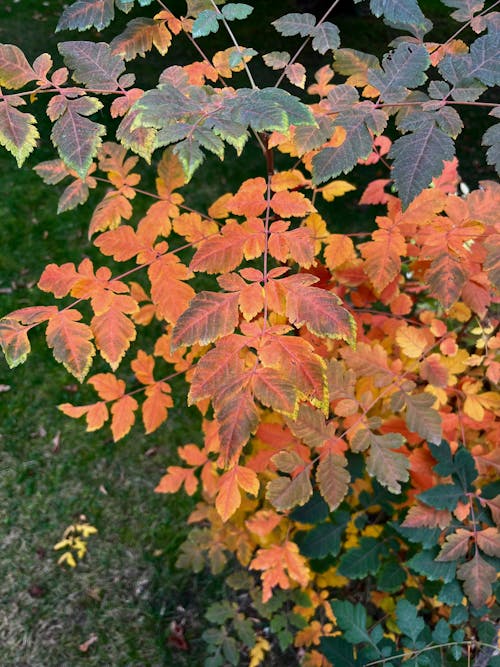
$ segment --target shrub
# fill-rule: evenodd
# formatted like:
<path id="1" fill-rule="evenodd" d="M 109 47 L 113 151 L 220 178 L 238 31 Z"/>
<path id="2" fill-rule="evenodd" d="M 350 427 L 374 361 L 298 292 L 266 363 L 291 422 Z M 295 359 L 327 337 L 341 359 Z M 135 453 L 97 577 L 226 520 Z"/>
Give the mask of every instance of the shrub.
<path id="1" fill-rule="evenodd" d="M 458 109 L 470 105 L 500 116 L 500 106 L 483 100 L 487 89 L 498 83 L 498 14 L 479 2 L 444 0 L 461 28 L 442 44 L 424 40 L 432 27 L 415 0 L 370 0 L 370 12 L 401 32 L 382 59 L 341 45 L 338 27 L 328 20 L 336 1 L 319 21 L 312 13 L 290 13 L 271 22 L 281 36 L 304 38 L 295 55 L 279 50 L 261 55 L 266 67 L 280 72 L 274 86 L 258 87 L 252 72 L 259 53 L 236 40 L 237 22 L 253 12 L 250 4 L 188 0 L 184 17 L 175 15 L 162 3 L 138 0 L 148 16 L 136 16 L 110 41 L 67 40 L 58 44 L 64 67 L 44 53 L 31 63 L 16 45 L 0 44 L 0 104 L 0 141 L 21 166 L 39 141 L 36 117 L 22 107 L 44 99 L 58 157 L 34 167 L 47 185 L 65 183 L 58 209 L 65 212 L 87 201 L 91 189 L 108 188 L 90 216 L 89 237 L 103 255 L 125 265 L 118 275 L 86 258 L 79 264 L 47 265 L 37 286 L 64 304 L 23 307 L 0 320 L 0 340 L 10 367 L 23 363 L 31 350 L 27 332 L 46 323 L 46 340 L 56 358 L 82 383 L 95 362 L 97 372 L 87 378 L 98 399 L 86 405 L 59 405 L 69 417 L 85 417 L 89 432 L 110 423 L 114 441 L 126 436 L 140 413 L 147 434 L 161 427 L 174 403 L 170 381 L 182 374 L 189 384 L 187 399 L 203 416 L 199 442 L 184 445 L 157 485 L 157 492 L 198 494 L 199 502 L 188 521 L 196 525 L 180 551 L 178 564 L 200 572 L 208 563 L 213 573 L 242 568 L 228 578 L 228 597 L 207 610 L 208 665 L 261 664 L 269 650 L 289 651 L 305 665 L 428 665 L 467 664 L 472 654 L 492 656 L 496 632 L 490 609 L 496 604 L 499 548 L 498 425 L 499 336 L 494 333 L 499 273 L 498 184 L 485 180 L 472 192 L 460 182 L 454 142 L 464 128 Z M 197 211 L 189 204 L 190 180 L 207 158 L 204 177 L 211 184 L 211 153 L 224 161 L 227 145 L 243 160 L 252 141 L 262 150 L 262 169 Z M 134 0 L 78 0 L 64 10 L 57 29 L 103 31 L 118 13 L 134 10 Z M 167 57 L 173 39 L 189 38 L 199 59 L 187 65 L 166 65 L 153 89 L 142 89 L 126 63 L 155 50 Z M 379 164 L 383 178 L 371 178 L 358 203 L 377 211 L 370 229 L 345 229 L 340 197 L 356 188 L 338 176 Z M 334 60 L 314 72 L 314 84 L 301 60 L 306 47 Z M 498 123 L 483 135 L 487 163 L 498 167 Z M 210 56 L 210 35 L 225 30 L 232 45 Z M 150 169 L 155 171 L 156 192 L 140 188 Z M 474 32 L 469 46 L 461 39 L 467 27 Z"/>

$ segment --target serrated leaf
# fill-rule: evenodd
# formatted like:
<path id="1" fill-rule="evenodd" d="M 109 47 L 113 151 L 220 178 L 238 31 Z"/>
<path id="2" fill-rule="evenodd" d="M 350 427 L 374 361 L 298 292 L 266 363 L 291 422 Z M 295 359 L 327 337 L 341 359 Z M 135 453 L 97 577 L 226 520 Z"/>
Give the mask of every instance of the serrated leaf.
<path id="1" fill-rule="evenodd" d="M 216 417 L 219 424 L 219 435 L 221 456 L 226 466 L 236 462 L 242 449 L 248 441 L 251 435 L 256 429 L 259 423 L 259 415 L 250 390 L 242 390 L 227 398 L 222 404 L 216 408 Z"/>
<path id="2" fill-rule="evenodd" d="M 400 24 L 414 28 L 417 34 L 424 34 L 433 26 L 425 17 L 420 9 L 417 0 L 370 0 L 370 7 L 373 14 L 378 17 L 383 16 L 388 23 L 397 25 Z"/>
<path id="3" fill-rule="evenodd" d="M 35 125 L 36 119 L 32 114 L 20 112 L 19 110 L 5 100 L 0 100 L 0 145 L 4 146 L 15 158 L 19 167 L 21 167 L 27 157 L 33 150 L 39 137 L 39 133 Z"/>
<path id="4" fill-rule="evenodd" d="M 431 550 L 424 550 L 419 552 L 410 559 L 407 564 L 411 568 L 416 572 L 424 576 L 431 581 L 436 581 L 441 579 L 446 583 L 453 581 L 456 577 L 456 565 L 455 561 L 449 562 L 438 562 L 434 560 L 438 552 L 435 548 Z"/>
<path id="5" fill-rule="evenodd" d="M 331 523 L 322 523 L 309 531 L 299 545 L 302 553 L 309 558 L 323 558 L 329 555 L 337 556 L 340 551 L 342 542 L 342 537 L 345 530 L 345 525 L 338 525 Z"/>
<path id="6" fill-rule="evenodd" d="M 221 10 L 223 15 L 226 20 L 244 19 L 250 15 L 253 11 L 253 7 L 247 4 L 241 3 L 228 3 L 223 6 Z"/>
<path id="7" fill-rule="evenodd" d="M 203 291 L 195 296 L 187 309 L 179 318 L 174 328 L 172 336 L 172 352 L 179 347 L 198 343 L 205 345 L 225 335 L 232 333 L 237 325 L 239 320 L 238 305 L 238 293 L 219 293 Z"/>
<path id="8" fill-rule="evenodd" d="M 93 104 L 91 99 L 85 98 L 67 100 L 66 110 L 60 118 L 54 124 L 51 135 L 52 141 L 57 148 L 61 158 L 68 167 L 75 170 L 83 180 L 86 176 L 93 159 L 102 143 L 101 138 L 106 132 L 106 127 L 90 120 L 84 116 L 101 108 L 100 104 L 96 99 Z"/>
<path id="9" fill-rule="evenodd" d="M 452 8 L 456 8 L 456 11 L 452 12 L 451 15 L 456 21 L 464 23 L 469 21 L 474 15 L 482 10 L 484 6 L 484 0 L 442 0 L 443 4 Z"/>
<path id="10" fill-rule="evenodd" d="M 462 56 L 468 60 L 468 76 L 472 78 L 479 79 L 485 86 L 493 86 L 500 85 L 500 64 L 498 56 L 500 49 L 500 32 L 494 31 L 475 40 L 470 46 L 469 54 Z"/>
<path id="11" fill-rule="evenodd" d="M 327 21 L 325 21 L 314 27 L 310 34 L 312 35 L 312 48 L 321 54 L 325 54 L 328 50 L 334 50 L 338 48 L 340 44 L 340 36 L 338 26 Z"/>
<path id="12" fill-rule="evenodd" d="M 367 462 L 367 470 L 370 475 L 375 477 L 379 483 L 386 487 L 391 493 L 401 493 L 401 487 L 400 483 L 409 480 L 409 460 L 404 454 L 392 451 L 394 448 L 401 447 L 404 442 L 404 438 L 400 434 L 394 433 L 389 433 L 382 435 L 376 435 L 370 431 L 370 450 Z"/>
<path id="13" fill-rule="evenodd" d="M 353 345 L 356 339 L 356 324 L 351 314 L 339 304 L 339 299 L 332 293 L 312 287 L 299 287 L 288 293 L 286 304 L 286 314 L 290 322 L 298 327 L 305 324 L 309 330 L 317 336 L 334 339 L 342 339 Z"/>
<path id="14" fill-rule="evenodd" d="M 370 537 L 361 538 L 359 547 L 350 549 L 343 554 L 339 562 L 338 573 L 351 579 L 359 579 L 364 578 L 370 574 L 375 574 L 378 570 L 380 563 L 379 559 L 383 550 L 383 546 L 378 539 Z"/>
<path id="15" fill-rule="evenodd" d="M 38 78 L 35 72 L 27 60 L 23 52 L 17 46 L 9 44 L 0 44 L 0 86 L 9 89 L 17 89 L 21 88 L 31 81 L 35 80 Z"/>
<path id="16" fill-rule="evenodd" d="M 47 345 L 53 349 L 54 358 L 63 364 L 67 370 L 81 382 L 90 368 L 95 351 L 94 345 L 90 342 L 93 337 L 90 327 L 78 321 L 82 318 L 81 314 L 73 308 L 59 312 L 50 319 L 46 332 Z"/>
<path id="17" fill-rule="evenodd" d="M 408 88 L 415 88 L 423 84 L 427 78 L 424 73 L 430 64 L 430 58 L 427 50 L 423 45 L 403 42 L 399 44 L 395 51 L 385 55 L 382 61 L 382 69 L 368 70 L 368 80 L 371 85 L 378 89 L 381 97 L 386 102 L 395 102 L 404 100 L 408 93 Z"/>
<path id="18" fill-rule="evenodd" d="M 413 645 L 415 647 L 418 637 L 425 628 L 425 621 L 418 615 L 416 606 L 412 605 L 409 601 L 403 599 L 398 601 L 396 608 L 396 618 L 399 629 L 407 636 L 411 639 Z"/>
<path id="19" fill-rule="evenodd" d="M 464 591 L 474 607 L 478 608 L 485 604 L 488 598 L 492 593 L 492 584 L 497 580 L 497 569 L 485 561 L 477 550 L 471 560 L 460 565 L 457 569 L 457 577 L 465 582 L 463 584 Z"/>
<path id="20" fill-rule="evenodd" d="M 271 23 L 279 33 L 284 36 L 290 36 L 299 35 L 303 37 L 311 35 L 314 29 L 316 23 L 316 19 L 314 15 L 309 13 L 289 13 Z"/>
<path id="21" fill-rule="evenodd" d="M 407 135 L 398 138 L 393 144 L 388 156 L 394 160 L 393 167 L 394 180 L 399 194 L 405 207 L 424 189 L 430 185 L 432 178 L 437 176 L 443 171 L 443 161 L 452 159 L 455 153 L 453 140 L 448 136 L 432 122 L 422 125 L 416 130 Z"/>
<path id="22" fill-rule="evenodd" d="M 293 382 L 288 379 L 281 373 L 273 368 L 259 367 L 254 376 L 254 382 L 253 386 L 255 397 L 264 405 L 272 408 L 276 411 L 293 418 L 295 417 L 298 410 L 298 397 L 297 390 Z"/>
<path id="23" fill-rule="evenodd" d="M 101 314 L 94 316 L 91 322 L 91 327 L 95 340 L 96 347 L 100 350 L 102 356 L 110 365 L 113 370 L 117 368 L 126 352 L 129 348 L 131 343 L 136 337 L 136 330 L 134 325 L 130 319 L 118 308 L 112 308 Z"/>
<path id="24" fill-rule="evenodd" d="M 354 656 L 354 648 L 351 644 L 339 637 L 322 636 L 320 639 L 320 648 L 321 652 L 331 663 L 337 667 L 362 667 L 365 665 L 365 661 Z"/>
<path id="25" fill-rule="evenodd" d="M 200 13 L 195 20 L 192 27 L 192 36 L 195 38 L 206 36 L 212 33 L 217 33 L 219 26 L 219 18 L 216 11 L 212 9 L 207 9 L 200 12 Z"/>
<path id="26" fill-rule="evenodd" d="M 99 31 L 108 26 L 114 17 L 114 7 L 113 0 L 76 0 L 78 1 L 65 8 L 61 16 L 57 25 L 56 32 L 67 29 L 72 30 L 76 29 L 82 31 L 94 27 Z"/>
<path id="27" fill-rule="evenodd" d="M 83 41 L 71 41 L 58 43 L 58 48 L 68 68 L 73 69 L 73 78 L 76 82 L 81 83 L 88 87 L 111 92 L 119 88 L 118 79 L 125 70 L 125 66 L 121 56 L 112 54 L 110 46 L 103 42 L 97 43 L 81 40 Z"/>
<path id="28" fill-rule="evenodd" d="M 285 68 L 289 61 L 291 57 L 288 52 L 282 52 L 274 51 L 263 55 L 263 59 L 266 64 L 274 69 L 281 69 Z"/>
<path id="29" fill-rule="evenodd" d="M 454 510 L 459 502 L 464 500 L 464 493 L 461 488 L 454 484 L 439 484 L 417 495 L 417 497 L 426 504 L 439 510 Z"/>
<path id="30" fill-rule="evenodd" d="M 498 173 L 500 174 L 500 124 L 497 124 L 490 127 L 483 136 L 481 144 L 489 147 L 486 153 L 487 157 L 487 163 L 495 167 Z"/>
<path id="31" fill-rule="evenodd" d="M 292 479 L 285 476 L 277 477 L 269 482 L 266 491 L 266 497 L 277 510 L 281 511 L 285 511 L 297 506 L 304 505 L 308 500 L 313 492 L 310 480 L 310 470 L 307 468 Z"/>
<path id="32" fill-rule="evenodd" d="M 337 623 L 342 630 L 345 638 L 352 644 L 357 644 L 366 642 L 373 645 L 373 642 L 367 630 L 367 616 L 365 608 L 359 603 L 355 605 L 348 601 L 334 600 L 331 604 Z"/>
<path id="33" fill-rule="evenodd" d="M 334 511 L 339 505 L 347 493 L 350 480 L 350 474 L 346 469 L 347 461 L 344 456 L 330 453 L 321 459 L 316 472 L 316 480 L 321 494 L 328 504 L 330 511 Z"/>
<path id="34" fill-rule="evenodd" d="M 420 394 L 412 395 L 404 393 L 404 399 L 406 406 L 406 410 L 405 417 L 408 428 L 412 431 L 417 433 L 431 443 L 437 444 L 441 442 L 442 434 L 442 421 L 439 412 L 432 407 L 434 400 L 434 396 L 424 392 Z"/>
<path id="35" fill-rule="evenodd" d="M 27 333 L 29 329 L 18 321 L 8 317 L 0 319 L 0 343 L 9 368 L 13 368 L 25 362 L 31 348 Z"/>
<path id="36" fill-rule="evenodd" d="M 436 559 L 436 561 L 456 561 L 467 554 L 470 539 L 475 535 L 470 531 L 459 528 L 453 533 L 449 534 L 446 538 L 445 544 L 442 546 L 441 550 Z"/>
<path id="37" fill-rule="evenodd" d="M 500 557 L 500 535 L 496 527 L 489 527 L 477 532 L 476 537 L 479 548 L 486 554 L 493 557 Z"/>
<path id="38" fill-rule="evenodd" d="M 155 46 L 162 55 L 166 55 L 172 39 L 171 34 L 164 24 L 153 19 L 142 17 L 138 17 L 130 21 L 124 31 L 110 42 L 111 55 L 117 55 L 127 61 L 133 59 L 138 55 L 142 57 Z"/>

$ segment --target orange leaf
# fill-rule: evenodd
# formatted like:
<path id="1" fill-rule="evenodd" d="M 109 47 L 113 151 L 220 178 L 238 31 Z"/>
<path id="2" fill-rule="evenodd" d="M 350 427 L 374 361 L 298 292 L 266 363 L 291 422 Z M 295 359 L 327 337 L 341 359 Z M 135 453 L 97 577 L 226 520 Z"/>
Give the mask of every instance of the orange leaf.
<path id="1" fill-rule="evenodd" d="M 245 181 L 240 187 L 238 191 L 227 203 L 228 210 L 235 214 L 250 217 L 262 215 L 266 208 L 266 201 L 264 197 L 267 187 L 265 179 L 261 177 L 257 177 Z"/>
<path id="2" fill-rule="evenodd" d="M 111 373 L 101 373 L 93 376 L 88 380 L 88 384 L 91 384 L 97 392 L 101 399 L 105 401 L 113 401 L 123 396 L 125 392 L 125 382 Z"/>
<path id="3" fill-rule="evenodd" d="M 60 311 L 50 319 L 46 331 L 46 338 L 48 346 L 53 349 L 54 358 L 63 364 L 68 371 L 81 381 L 89 371 L 95 351 L 94 345 L 90 341 L 93 336 L 91 329 L 86 325 L 78 322 L 82 317 L 81 313 L 73 309 Z"/>
<path id="4" fill-rule="evenodd" d="M 66 263 L 60 266 L 54 264 L 50 264 L 44 269 L 37 286 L 43 291 L 52 293 L 57 299 L 67 295 L 70 291 L 72 287 L 79 278 L 78 274 L 73 263 Z"/>
<path id="5" fill-rule="evenodd" d="M 9 367 L 13 368 L 23 363 L 31 350 L 31 346 L 27 334 L 28 328 L 17 321 L 8 317 L 0 319 L 0 343 Z"/>
<path id="6" fill-rule="evenodd" d="M 194 271 L 203 271 L 210 274 L 230 272 L 240 264 L 243 258 L 243 247 L 246 239 L 246 235 L 244 229 L 233 221 L 223 227 L 221 235 L 212 236 L 201 243 L 190 263 L 190 269 Z"/>
<path id="7" fill-rule="evenodd" d="M 253 533 L 254 533 L 260 537 L 265 537 L 271 533 L 279 524 L 283 517 L 272 510 L 261 510 L 248 518 L 245 522 L 246 527 Z"/>
<path id="8" fill-rule="evenodd" d="M 250 390 L 243 390 L 226 399 L 220 408 L 216 409 L 216 417 L 219 424 L 219 432 L 221 455 L 226 466 L 236 460 L 241 450 L 248 441 L 251 435 L 257 428 L 259 421 L 259 416 Z"/>
<path id="9" fill-rule="evenodd" d="M 78 418 L 84 415 L 86 416 L 87 430 L 89 432 L 100 429 L 107 420 L 109 416 L 107 407 L 105 401 L 101 401 L 90 405 L 82 406 L 74 406 L 68 403 L 61 404 L 57 407 L 65 414 L 73 418 Z"/>
<path id="10" fill-rule="evenodd" d="M 284 218 L 293 217 L 302 217 L 309 213 L 314 212 L 315 208 L 311 203 L 302 193 L 294 191 L 290 192 L 286 191 L 279 191 L 274 194 L 271 200 L 271 207 L 277 215 Z"/>
<path id="11" fill-rule="evenodd" d="M 190 468 L 184 468 L 177 466 L 169 466 L 167 469 L 167 474 L 162 477 L 155 489 L 155 492 L 160 493 L 176 493 L 181 487 L 184 484 L 186 492 L 191 497 L 196 491 L 198 484 L 198 480 L 195 475 L 194 470 Z"/>
<path id="12" fill-rule="evenodd" d="M 184 213 L 174 219 L 173 226 L 175 233 L 185 238 L 190 243 L 197 243 L 208 237 L 218 233 L 219 227 L 215 221 L 202 218 L 198 213 Z M 213 217 L 219 217 L 213 213 L 209 213 Z"/>
<path id="13" fill-rule="evenodd" d="M 100 352 L 102 357 L 108 362 L 113 370 L 116 370 L 129 347 L 131 342 L 136 339 L 136 332 L 135 327 L 131 320 L 119 309 L 111 307 L 110 309 L 99 315 L 94 316 L 91 322 L 91 328 L 95 338 L 95 343 Z"/>
<path id="14" fill-rule="evenodd" d="M 372 283 L 376 291 L 380 292 L 386 288 L 395 277 L 399 275 L 401 268 L 401 256 L 406 254 L 406 243 L 404 237 L 388 218 L 376 218 L 379 225 L 384 221 L 384 228 L 375 231 L 372 235 L 373 240 L 366 243 L 360 244 L 359 248 L 365 260 L 364 268 Z"/>
<path id="15" fill-rule="evenodd" d="M 286 590 L 291 587 L 291 581 L 294 581 L 304 587 L 308 584 L 310 577 L 310 572 L 306 564 L 306 560 L 299 552 L 299 548 L 295 543 L 286 541 L 283 545 L 273 545 L 266 549 L 262 548 L 258 550 L 256 555 L 250 564 L 250 569 L 254 569 L 263 571 L 262 577 L 263 587 L 263 603 L 267 602 L 272 596 L 272 589 L 275 585 Z"/>
<path id="16" fill-rule="evenodd" d="M 227 521 L 231 517 L 241 504 L 241 496 L 239 488 L 253 495 L 258 494 L 259 484 L 256 473 L 251 469 L 236 465 L 230 470 L 223 474 L 219 483 L 219 491 L 215 503 L 216 508 L 223 522 Z"/>
<path id="17" fill-rule="evenodd" d="M 142 413 L 146 434 L 152 433 L 167 419 L 168 409 L 173 406 L 173 401 L 170 392 L 170 386 L 164 382 L 158 382 L 147 387 L 146 392 L 147 397 L 142 406 Z"/>
<path id="18" fill-rule="evenodd" d="M 184 282 L 194 276 L 175 254 L 168 253 L 152 263 L 148 269 L 148 276 L 151 282 L 151 298 L 157 309 L 157 315 L 168 322 L 175 323 L 186 310 L 195 293 L 192 287 Z"/>
<path id="19" fill-rule="evenodd" d="M 275 369 L 261 366 L 256 370 L 253 380 L 253 387 L 256 398 L 264 405 L 293 418 L 296 414 L 298 409 L 298 397 L 297 390 L 292 381 Z"/>
<path id="20" fill-rule="evenodd" d="M 355 260 L 356 256 L 352 240 L 347 236 L 343 234 L 331 234 L 327 240 L 327 245 L 324 252 L 325 261 L 328 268 L 334 269 L 343 264 Z"/>
<path id="21" fill-rule="evenodd" d="M 131 396 L 125 395 L 113 404 L 111 408 L 112 419 L 111 426 L 114 441 L 116 442 L 127 434 L 130 430 L 135 421 L 135 416 L 134 412 L 138 406 L 137 401 Z"/>
<path id="22" fill-rule="evenodd" d="M 119 226 L 122 219 L 129 220 L 133 212 L 132 206 L 128 198 L 115 191 L 106 194 L 102 201 L 96 207 L 91 219 L 88 235 L 89 239 L 94 233 L 108 229 L 113 229 Z"/>
<path id="23" fill-rule="evenodd" d="M 136 359 L 131 362 L 131 367 L 138 381 L 146 385 L 153 384 L 155 381 L 153 376 L 153 372 L 155 363 L 154 359 L 151 355 L 147 355 L 143 350 L 139 350 Z"/>

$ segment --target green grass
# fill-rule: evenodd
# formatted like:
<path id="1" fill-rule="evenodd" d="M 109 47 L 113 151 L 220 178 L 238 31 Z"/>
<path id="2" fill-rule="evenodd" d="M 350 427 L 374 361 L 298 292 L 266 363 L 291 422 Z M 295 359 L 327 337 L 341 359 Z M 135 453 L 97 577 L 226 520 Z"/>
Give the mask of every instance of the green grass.
<path id="1" fill-rule="evenodd" d="M 203 664 L 203 609 L 221 593 L 216 580 L 175 570 L 176 553 L 187 532 L 185 519 L 193 502 L 182 495 L 167 497 L 152 492 L 166 465 L 176 462 L 176 447 L 190 441 L 200 441 L 197 414 L 184 408 L 184 388 L 176 385 L 176 405 L 168 422 L 156 433 L 146 438 L 138 425 L 129 437 L 114 445 L 106 430 L 86 435 L 83 423 L 66 418 L 54 407 L 61 402 L 83 403 L 91 394 L 78 386 L 52 358 L 40 333 L 32 332 L 33 352 L 25 365 L 11 372 L 0 357 L 0 556 L 0 664 L 10 667 L 77 667 L 85 665 L 128 667 L 196 666 Z M 41 269 L 49 262 L 79 261 L 85 255 L 95 256 L 86 238 L 91 206 L 56 216 L 58 192 L 43 185 L 31 169 L 17 170 L 13 158 L 0 150 L 0 313 L 51 300 L 35 288 Z M 45 50 L 54 54 L 57 41 L 79 37 L 52 33 L 63 4 L 62 0 L 5 0 L 0 28 L 0 41 L 19 44 L 32 58 Z M 258 151 L 249 151 L 240 162 L 209 160 L 192 182 L 188 204 L 204 209 L 217 195 L 234 188 L 243 178 L 261 173 L 262 161 Z M 100 531 L 89 539 L 87 557 L 73 570 L 59 567 L 53 545 L 60 540 L 64 529 L 82 514 Z M 338 18 L 345 46 L 355 47 L 365 39 L 375 49 L 385 46 L 390 31 L 384 26 L 346 17 Z M 360 213 L 356 203 L 359 191 L 323 211 L 336 229 L 366 225 L 373 213 Z M 175 618 L 188 618 L 186 633 L 191 651 L 185 654 L 168 646 L 169 624 Z M 28 167 L 51 156 L 47 125 L 42 125 L 41 151 Z M 266 22 L 259 33 L 269 50 L 276 48 L 274 31 Z M 242 43 L 250 45 L 256 30 L 242 28 Z M 84 653 L 78 648 L 94 633 L 98 640 Z M 467 145 L 477 144 L 477 127 L 472 123 Z M 477 169 L 475 154 L 469 159 L 471 180 Z M 214 50 L 228 46 L 225 42 L 204 41 Z M 256 3 L 262 21 L 265 17 L 267 3 Z M 276 80 L 262 71 L 259 82 L 263 84 Z M 185 52 L 175 52 L 171 61 L 187 59 Z M 382 177 L 374 167 L 363 178 Z M 291 0 L 281 4 L 278 14 L 292 7 Z M 438 26 L 449 36 L 455 26 Z M 304 63 L 311 64 L 311 56 L 305 56 Z"/>

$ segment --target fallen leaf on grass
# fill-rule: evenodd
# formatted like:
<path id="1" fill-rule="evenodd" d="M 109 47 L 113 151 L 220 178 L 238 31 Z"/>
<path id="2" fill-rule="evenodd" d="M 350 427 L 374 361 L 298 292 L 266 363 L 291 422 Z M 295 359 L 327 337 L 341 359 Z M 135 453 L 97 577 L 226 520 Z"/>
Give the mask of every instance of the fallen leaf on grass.
<path id="1" fill-rule="evenodd" d="M 84 653 L 88 651 L 89 647 L 96 642 L 97 642 L 98 638 L 96 634 L 92 633 L 90 636 L 85 642 L 79 645 L 79 650 Z"/>

